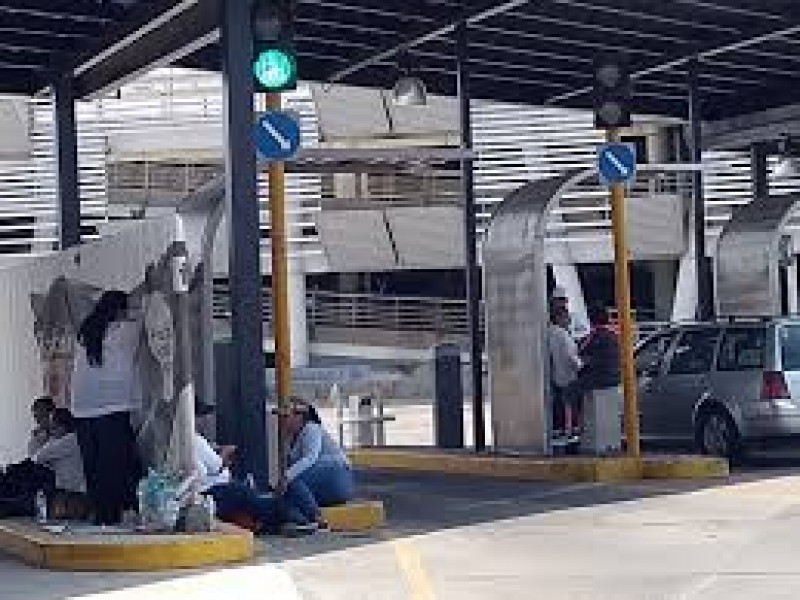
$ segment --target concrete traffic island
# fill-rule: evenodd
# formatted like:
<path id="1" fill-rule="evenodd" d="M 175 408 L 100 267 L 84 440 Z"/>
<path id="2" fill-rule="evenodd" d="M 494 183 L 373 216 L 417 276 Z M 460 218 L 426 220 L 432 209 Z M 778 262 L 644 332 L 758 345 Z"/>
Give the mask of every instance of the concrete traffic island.
<path id="1" fill-rule="evenodd" d="M 58 533 L 48 532 L 30 519 L 11 519 L 0 521 L 0 551 L 11 555 L 32 566 L 46 569 L 72 571 L 152 571 L 222 565 L 246 561 L 254 557 L 254 540 L 251 532 L 219 522 L 213 532 L 202 534 L 158 534 L 102 533 L 86 526 Z"/>
<path id="2" fill-rule="evenodd" d="M 534 481 L 573 482 L 616 482 L 646 479 L 675 479 L 725 477 L 729 475 L 729 466 L 726 460 L 712 457 L 689 455 L 649 455 L 638 458 L 623 456 L 598 457 L 594 456 L 577 456 L 545 457 L 520 454 L 477 454 L 466 451 L 449 451 L 430 448 L 423 449 L 417 448 L 388 449 L 361 449 L 350 451 L 349 456 L 354 467 L 364 469 L 479 476 Z"/>
<path id="3" fill-rule="evenodd" d="M 353 533 L 374 530 L 384 525 L 386 518 L 383 502 L 376 500 L 355 500 L 344 505 L 322 508 L 323 517 L 332 531 L 337 532 L 348 532 Z"/>

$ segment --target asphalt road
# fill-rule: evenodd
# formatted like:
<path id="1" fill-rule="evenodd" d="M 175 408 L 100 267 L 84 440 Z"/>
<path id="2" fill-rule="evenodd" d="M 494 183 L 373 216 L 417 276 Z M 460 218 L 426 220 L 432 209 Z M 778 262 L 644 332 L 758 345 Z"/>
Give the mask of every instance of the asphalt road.
<path id="1" fill-rule="evenodd" d="M 219 598 L 273 600 L 484 600 L 491 597 L 506 600 L 696 600 L 765 600 L 800 597 L 800 457 L 790 454 L 757 458 L 725 480 L 705 481 L 638 482 L 624 485 L 523 483 L 476 478 L 371 474 L 362 476 L 364 495 L 384 498 L 390 516 L 386 529 L 367 535 L 322 534 L 302 539 L 265 539 L 259 557 L 249 565 L 206 572 L 111 575 L 51 573 L 33 570 L 0 556 L 0 600 L 158 600 Z"/>

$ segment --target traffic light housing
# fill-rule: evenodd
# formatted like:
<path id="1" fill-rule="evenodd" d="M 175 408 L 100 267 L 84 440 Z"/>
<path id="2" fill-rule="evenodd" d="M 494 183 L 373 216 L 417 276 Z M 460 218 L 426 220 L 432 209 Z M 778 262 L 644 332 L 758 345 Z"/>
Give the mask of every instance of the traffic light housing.
<path id="1" fill-rule="evenodd" d="M 601 129 L 611 129 L 629 127 L 631 123 L 631 99 L 632 93 L 630 76 L 627 62 L 621 56 L 609 56 L 596 60 L 594 66 L 594 117 L 595 127 Z"/>
<path id="2" fill-rule="evenodd" d="M 254 80 L 255 92 L 272 93 L 295 90 L 297 82 L 297 62 L 293 39 L 293 0 L 255 0 L 253 7 L 253 31 L 254 49 L 252 69 Z"/>

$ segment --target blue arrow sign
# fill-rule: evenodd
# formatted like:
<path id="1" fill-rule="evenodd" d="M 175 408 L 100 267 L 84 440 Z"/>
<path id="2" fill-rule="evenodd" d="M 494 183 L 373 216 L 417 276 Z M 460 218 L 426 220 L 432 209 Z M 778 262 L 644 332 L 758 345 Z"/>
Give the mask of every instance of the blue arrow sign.
<path id="1" fill-rule="evenodd" d="M 630 144 L 618 143 L 608 143 L 600 146 L 598 150 L 597 159 L 597 168 L 601 182 L 605 185 L 611 185 L 617 183 L 623 183 L 633 179 L 636 172 L 636 155 L 634 146 Z"/>
<path id="2" fill-rule="evenodd" d="M 300 146 L 300 128 L 296 118 L 285 112 L 276 110 L 266 112 L 260 115 L 254 127 L 255 142 L 257 149 L 265 159 L 280 160 L 292 157 Z"/>

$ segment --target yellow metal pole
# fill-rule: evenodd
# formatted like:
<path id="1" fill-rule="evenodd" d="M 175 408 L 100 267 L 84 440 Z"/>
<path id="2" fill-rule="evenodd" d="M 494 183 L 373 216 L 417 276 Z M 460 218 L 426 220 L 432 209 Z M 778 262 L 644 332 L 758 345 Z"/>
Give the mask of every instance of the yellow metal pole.
<path id="1" fill-rule="evenodd" d="M 278 436 L 279 468 L 281 479 L 285 476 L 287 465 L 288 439 L 286 421 L 289 414 L 291 391 L 290 328 L 288 304 L 288 273 L 287 236 L 284 163 L 280 161 L 272 161 L 268 168 L 269 198 L 271 237 L 272 291 L 272 325 L 275 349 L 276 391 L 278 406 Z M 281 109 L 281 95 L 277 94 L 266 94 L 266 110 L 277 110 Z"/>
<path id="2" fill-rule="evenodd" d="M 620 348 L 620 361 L 624 398 L 624 430 L 628 455 L 634 457 L 640 456 L 639 415 L 633 341 L 633 328 L 630 301 L 630 289 L 625 210 L 625 188 L 623 184 L 617 183 L 610 186 L 610 194 L 615 263 L 615 290 L 617 310 L 619 322 Z M 607 141 L 611 143 L 620 141 L 618 131 L 610 128 L 607 132 Z"/>

